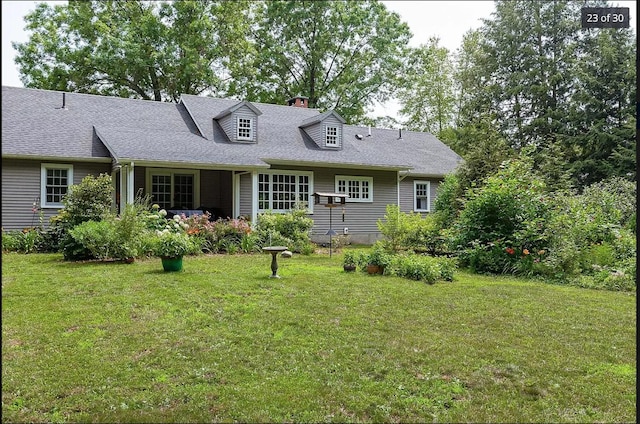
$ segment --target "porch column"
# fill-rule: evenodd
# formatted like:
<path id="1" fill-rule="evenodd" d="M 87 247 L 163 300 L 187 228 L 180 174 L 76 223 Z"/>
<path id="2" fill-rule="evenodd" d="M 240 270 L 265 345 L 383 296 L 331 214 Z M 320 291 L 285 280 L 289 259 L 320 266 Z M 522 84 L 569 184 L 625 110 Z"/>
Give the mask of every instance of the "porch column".
<path id="1" fill-rule="evenodd" d="M 258 172 L 254 170 L 251 172 L 252 182 L 252 191 L 251 214 L 251 221 L 253 226 L 257 224 L 258 208 Z"/>
<path id="2" fill-rule="evenodd" d="M 131 162 L 129 166 L 127 168 L 127 203 L 129 204 L 133 204 L 134 202 L 134 162 Z"/>
<path id="3" fill-rule="evenodd" d="M 126 179 L 127 175 L 124 171 L 126 166 L 119 166 L 121 167 L 117 170 L 120 174 L 120 179 L 119 183 L 120 188 L 120 192 L 119 207 L 121 212 L 124 211 L 126 204 L 126 192 L 127 194 L 126 187 Z"/>

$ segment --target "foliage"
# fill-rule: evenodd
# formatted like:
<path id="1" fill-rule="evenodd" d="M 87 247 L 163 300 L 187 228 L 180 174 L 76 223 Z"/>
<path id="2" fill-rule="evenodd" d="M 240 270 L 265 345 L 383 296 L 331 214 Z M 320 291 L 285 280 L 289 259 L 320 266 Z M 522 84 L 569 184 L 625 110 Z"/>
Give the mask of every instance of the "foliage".
<path id="1" fill-rule="evenodd" d="M 456 267 L 454 259 L 446 258 L 436 258 L 429 256 L 410 253 L 408 254 L 394 255 L 389 267 L 389 274 L 414 280 L 422 281 L 432 285 L 439 280 L 452 281 Z"/>
<path id="2" fill-rule="evenodd" d="M 401 68 L 407 45 L 411 36 L 409 28 L 396 13 L 389 12 L 383 4 L 377 1 L 276 1 L 256 2 L 254 11 L 256 31 L 253 39 L 255 47 L 251 65 L 243 68 L 241 73 L 235 74 L 231 94 L 253 101 L 281 104 L 288 98 L 300 95 L 308 97 L 309 106 L 323 110 L 334 109 L 349 122 L 356 122 L 364 117 L 368 107 L 373 105 L 375 101 L 384 101 L 396 88 L 397 69 Z"/>
<path id="3" fill-rule="evenodd" d="M 361 252 L 353 250 L 345 250 L 343 256 L 343 265 L 346 266 L 357 266 L 360 261 L 361 263 L 360 255 L 361 257 Z"/>
<path id="4" fill-rule="evenodd" d="M 50 219 L 54 228 L 52 235 L 59 239 L 59 248 L 63 253 L 66 260 L 78 260 L 91 258 L 91 253 L 79 243 L 69 234 L 69 230 L 85 221 L 100 221 L 109 215 L 111 211 L 113 188 L 111 176 L 107 174 L 101 174 L 97 177 L 88 175 L 82 179 L 80 184 L 71 185 L 68 192 L 62 199 L 64 207 L 57 215 Z"/>
<path id="5" fill-rule="evenodd" d="M 636 257 L 636 239 L 630 225 L 635 216 L 636 185 L 619 178 L 600 182 L 588 187 L 579 195 L 569 192 L 556 194 L 554 213 L 547 222 L 546 231 L 549 242 L 549 253 L 543 262 L 542 274 L 570 283 L 581 281 L 580 285 L 586 285 L 585 281 L 596 279 L 601 281 L 600 286 L 615 286 L 616 284 L 607 285 L 603 283 L 606 278 L 624 277 L 630 279 L 635 273 L 635 267 L 632 271 L 626 262 Z M 626 287 L 635 286 L 635 282 L 631 284 L 617 284 Z"/>
<path id="6" fill-rule="evenodd" d="M 243 55 L 250 51 L 250 44 L 246 41 L 248 2 L 200 2 L 92 1 L 88 2 L 71 2 L 67 5 L 50 6 L 42 2 L 32 13 L 26 15 L 27 28 L 32 34 L 28 41 L 23 43 L 11 43 L 17 52 L 16 62 L 19 67 L 22 81 L 27 87 L 166 101 L 178 101 L 181 94 L 198 94 L 223 90 L 226 85 L 222 75 L 241 65 Z"/>
<path id="7" fill-rule="evenodd" d="M 634 96 L 636 68 L 633 61 L 636 41 L 632 30 L 580 30 L 580 21 L 574 18 L 580 14 L 581 3 L 568 1 L 550 2 L 516 0 L 498 2 L 490 19 L 485 20 L 482 27 L 467 34 L 459 51 L 455 76 L 459 93 L 455 131 L 459 133 L 455 138 L 456 143 L 470 146 L 485 145 L 487 138 L 473 129 L 479 124 L 494 131 L 510 150 L 517 152 L 529 145 L 533 150 L 534 168 L 547 178 L 550 185 L 558 184 L 558 188 L 583 187 L 611 176 L 635 179 Z M 468 154 L 455 148 L 466 160 Z M 608 2 L 596 1 L 598 5 L 606 6 Z M 485 161 L 487 165 L 500 163 Z"/>
<path id="8" fill-rule="evenodd" d="M 434 214 L 439 227 L 444 229 L 452 227 L 459 214 L 463 207 L 463 203 L 462 198 L 464 193 L 458 175 L 455 171 L 445 176 L 443 181 L 438 185 L 436 197 L 434 204 Z"/>
<path id="9" fill-rule="evenodd" d="M 91 220 L 98 221 L 104 218 L 111 210 L 113 192 L 113 188 L 111 176 L 107 174 L 101 174 L 97 177 L 92 175 L 88 175 L 82 179 L 81 183 L 76 185 L 71 185 L 68 193 L 64 196 L 62 201 L 64 208 L 60 213 L 60 215 L 67 225 L 71 228 L 80 223 Z"/>
<path id="10" fill-rule="evenodd" d="M 90 252 L 95 259 L 124 259 L 135 258 L 144 252 L 140 249 L 142 239 L 146 230 L 145 222 L 146 216 L 146 205 L 137 203 L 127 205 L 119 217 L 113 214 L 105 216 L 102 221 L 86 221 L 69 230 L 71 237 Z"/>
<path id="11" fill-rule="evenodd" d="M 498 172 L 502 163 L 515 157 L 514 149 L 508 145 L 507 140 L 497 130 L 492 118 L 485 116 L 471 120 L 462 127 L 448 130 L 441 134 L 442 140 L 457 153 L 463 157 L 464 161 L 455 172 L 461 192 L 482 185 L 488 177 Z"/>
<path id="12" fill-rule="evenodd" d="M 308 210 L 300 205 L 285 213 L 277 213 L 270 211 L 260 214 L 255 229 L 263 243 L 263 246 L 276 245 L 283 245 L 288 247 L 291 251 L 299 253 L 309 253 L 313 251 L 313 246 L 310 240 L 310 232 L 313 226 L 313 221 L 308 215 Z"/>
<path id="13" fill-rule="evenodd" d="M 377 221 L 377 226 L 384 238 L 382 242 L 384 246 L 384 248 L 392 252 L 396 253 L 406 247 L 405 243 L 409 229 L 408 230 L 410 216 L 401 211 L 399 206 L 394 204 L 388 204 L 386 207 L 386 212 L 383 220 L 379 219 Z"/>
<path id="14" fill-rule="evenodd" d="M 40 251 L 38 246 L 41 246 L 43 238 L 41 229 L 35 228 L 26 228 L 21 231 L 16 230 L 6 232 L 2 230 L 2 251 L 11 251 L 23 253 L 32 253 Z"/>
<path id="15" fill-rule="evenodd" d="M 440 46 L 438 37 L 431 37 L 427 44 L 409 50 L 408 62 L 401 76 L 400 89 L 398 98 L 402 106 L 400 113 L 407 117 L 405 124 L 412 130 L 429 132 L 438 135 L 446 128 L 451 126 L 453 117 L 454 103 L 453 64 L 448 50 Z"/>
<path id="16" fill-rule="evenodd" d="M 101 259 L 113 258 L 114 237 L 113 224 L 106 220 L 101 221 L 86 221 L 69 230 L 69 233 L 77 243 L 89 251 L 94 258 Z"/>
<path id="17" fill-rule="evenodd" d="M 363 264 L 369 265 L 373 265 L 378 266 L 383 269 L 385 273 L 388 272 L 388 268 L 392 261 L 394 254 L 387 251 L 384 244 L 380 242 L 376 242 L 371 248 L 367 254 L 366 252 L 361 260 Z M 366 266 L 362 268 L 366 271 Z"/>
<path id="18" fill-rule="evenodd" d="M 456 225 L 457 246 L 463 253 L 461 257 L 462 264 L 471 266 L 479 272 L 509 272 L 509 256 L 505 256 L 506 249 L 511 249 L 517 252 L 544 250 L 547 242 L 544 232 L 544 225 L 550 210 L 550 200 L 542 180 L 532 174 L 531 162 L 526 158 L 512 162 L 507 162 L 496 175 L 488 178 L 484 186 L 467 194 L 468 199 Z"/>
<path id="19" fill-rule="evenodd" d="M 185 232 L 177 232 L 166 229 L 161 231 L 157 231 L 152 247 L 152 251 L 155 256 L 173 258 L 197 253 L 201 251 L 201 247 L 199 243 L 199 238 L 190 236 Z"/>

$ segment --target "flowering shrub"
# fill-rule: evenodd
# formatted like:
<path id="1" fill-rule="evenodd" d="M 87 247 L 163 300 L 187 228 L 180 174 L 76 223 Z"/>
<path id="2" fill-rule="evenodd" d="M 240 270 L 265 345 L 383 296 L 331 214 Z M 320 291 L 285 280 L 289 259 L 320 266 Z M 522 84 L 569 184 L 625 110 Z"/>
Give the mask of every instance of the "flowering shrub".
<path id="1" fill-rule="evenodd" d="M 155 256 L 171 258 L 198 253 L 201 249 L 200 243 L 197 241 L 200 239 L 189 236 L 186 232 L 172 231 L 168 228 L 163 230 L 157 230 L 155 238 L 152 245 L 152 251 Z"/>

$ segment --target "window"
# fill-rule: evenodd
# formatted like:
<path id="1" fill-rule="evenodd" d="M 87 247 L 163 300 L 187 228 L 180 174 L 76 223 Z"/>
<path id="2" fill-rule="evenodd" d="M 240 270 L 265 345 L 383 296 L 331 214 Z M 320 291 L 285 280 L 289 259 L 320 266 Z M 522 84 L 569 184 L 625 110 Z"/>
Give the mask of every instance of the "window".
<path id="1" fill-rule="evenodd" d="M 310 207 L 309 196 L 312 189 L 312 173 L 308 172 L 290 172 L 288 173 L 260 173 L 258 176 L 258 210 L 261 212 L 268 210 L 279 212 L 285 212 L 293 209 L 298 202 L 303 202 L 305 206 Z"/>
<path id="2" fill-rule="evenodd" d="M 326 135 L 325 133 L 326 139 L 326 146 L 336 147 L 339 146 L 339 130 L 337 126 L 326 126 Z"/>
<path id="3" fill-rule="evenodd" d="M 346 200 L 348 202 L 373 202 L 373 177 L 342 176 L 337 175 L 335 181 L 336 192 L 346 194 L 349 196 Z"/>
<path id="4" fill-rule="evenodd" d="M 193 209 L 199 206 L 199 171 L 153 169 L 147 168 L 147 190 L 151 195 L 152 202 L 159 205 L 163 209 Z"/>
<path id="5" fill-rule="evenodd" d="M 69 187 L 73 184 L 73 166 L 61 164 L 41 164 L 41 207 L 59 208 L 63 206 L 62 200 L 68 191 Z"/>
<path id="6" fill-rule="evenodd" d="M 430 181 L 414 181 L 414 211 L 419 212 L 430 212 Z"/>
<path id="7" fill-rule="evenodd" d="M 237 119 L 237 140 L 248 140 L 253 141 L 253 118 L 239 117 Z"/>

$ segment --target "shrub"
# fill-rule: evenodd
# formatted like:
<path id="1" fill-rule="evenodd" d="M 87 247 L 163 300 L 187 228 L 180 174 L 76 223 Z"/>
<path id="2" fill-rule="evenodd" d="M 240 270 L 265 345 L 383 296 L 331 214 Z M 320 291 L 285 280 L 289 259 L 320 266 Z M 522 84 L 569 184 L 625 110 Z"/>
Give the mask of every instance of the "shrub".
<path id="1" fill-rule="evenodd" d="M 410 214 L 408 217 L 406 238 L 404 243 L 406 248 L 419 252 L 426 252 L 432 255 L 443 255 L 447 253 L 448 249 L 446 243 L 446 237 L 438 222 L 438 216 L 431 214 L 423 217 L 419 214 Z"/>
<path id="2" fill-rule="evenodd" d="M 97 177 L 90 175 L 84 177 L 80 184 L 70 186 L 69 191 L 63 198 L 64 209 L 62 213 L 64 220 L 68 223 L 70 228 L 76 225 L 89 220 L 98 221 L 102 220 L 111 210 L 113 191 L 112 178 L 107 174 L 101 174 Z"/>
<path id="3" fill-rule="evenodd" d="M 310 232 L 313 226 L 313 220 L 309 218 L 307 209 L 298 205 L 287 213 L 275 213 L 271 211 L 266 212 L 260 215 L 255 229 L 259 236 L 263 246 L 274 245 L 282 245 L 287 246 L 290 250 L 298 253 L 307 254 L 312 253 L 314 249 L 314 245 L 310 242 Z"/>
<path id="4" fill-rule="evenodd" d="M 409 220 L 410 220 L 409 216 L 401 211 L 399 205 L 389 204 L 386 207 L 386 212 L 384 218 L 384 220 L 380 219 L 377 220 L 377 226 L 384 238 L 382 242 L 385 248 L 391 252 L 398 252 L 406 248 L 406 241 L 410 226 Z"/>
<path id="5" fill-rule="evenodd" d="M 70 186 L 68 193 L 63 198 L 64 209 L 52 219 L 58 226 L 57 235 L 60 239 L 59 247 L 63 254 L 65 260 L 75 260 L 92 258 L 91 252 L 80 244 L 69 234 L 69 230 L 82 222 L 90 221 L 100 221 L 108 215 L 111 209 L 113 190 L 111 177 L 107 174 L 101 174 L 97 177 L 88 174 L 79 184 Z"/>
<path id="6" fill-rule="evenodd" d="M 93 258 L 101 259 L 112 258 L 115 237 L 113 225 L 108 221 L 86 221 L 77 225 L 73 228 L 69 230 L 69 234 L 77 243 L 90 252 Z"/>
<path id="7" fill-rule="evenodd" d="M 433 284 L 439 280 L 452 281 L 456 266 L 454 260 L 449 258 L 436 258 L 424 255 L 410 254 L 395 255 L 392 260 L 390 266 L 389 273 L 402 277 Z"/>
<path id="8" fill-rule="evenodd" d="M 156 232 L 156 236 L 152 242 L 152 252 L 155 256 L 172 258 L 197 253 L 201 251 L 201 247 L 199 243 L 200 239 L 197 237 L 193 237 L 184 232 L 177 232 L 167 229 Z"/>
<path id="9" fill-rule="evenodd" d="M 8 232 L 2 232 L 2 251 L 13 251 L 23 253 L 33 253 L 38 251 L 38 246 L 40 246 L 42 242 L 42 237 L 40 229 L 34 228 L 26 228 L 21 231 L 16 230 Z"/>
<path id="10" fill-rule="evenodd" d="M 463 265 L 470 267 L 478 272 L 494 272 L 503 273 L 517 270 L 509 255 L 505 255 L 506 249 L 512 249 L 516 252 L 537 251 L 547 248 L 547 240 L 545 232 L 545 224 L 551 211 L 549 197 L 542 179 L 534 176 L 529 159 L 525 159 L 505 163 L 500 171 L 494 176 L 488 178 L 484 186 L 477 190 L 469 192 L 467 202 L 455 226 L 456 234 L 456 243 L 461 252 L 460 258 Z"/>
<path id="11" fill-rule="evenodd" d="M 555 207 L 547 225 L 546 231 L 549 242 L 549 254 L 544 258 L 541 272 L 560 281 L 583 286 L 592 286 L 613 288 L 629 286 L 620 282 L 618 269 L 621 263 L 636 256 L 636 239 L 628 221 L 635 215 L 632 210 L 635 206 L 635 184 L 621 179 L 615 179 L 588 186 L 581 195 L 569 192 L 557 193 L 555 200 Z"/>
<path id="12" fill-rule="evenodd" d="M 437 189 L 437 195 L 434 204 L 434 215 L 438 228 L 449 228 L 453 226 L 463 206 L 462 196 L 463 196 L 460 180 L 457 174 L 453 173 L 446 176 Z"/>

